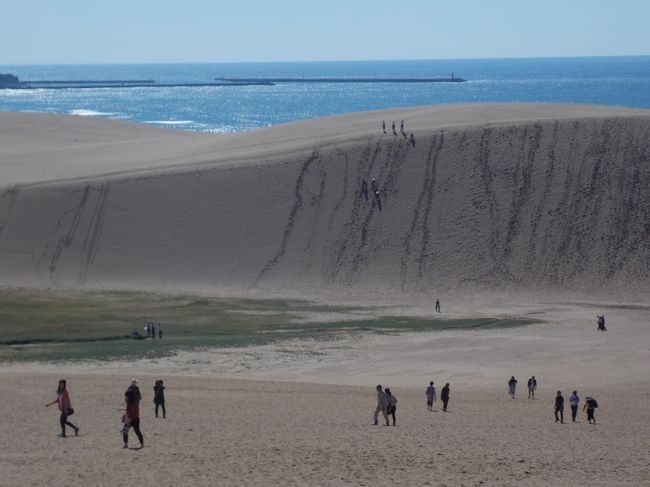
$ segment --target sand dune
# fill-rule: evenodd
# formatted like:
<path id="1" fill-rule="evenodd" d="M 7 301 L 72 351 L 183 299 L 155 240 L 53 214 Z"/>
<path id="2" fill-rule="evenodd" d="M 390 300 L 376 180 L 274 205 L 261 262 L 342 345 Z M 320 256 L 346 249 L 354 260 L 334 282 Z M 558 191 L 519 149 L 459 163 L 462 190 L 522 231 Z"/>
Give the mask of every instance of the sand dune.
<path id="1" fill-rule="evenodd" d="M 331 117 L 228 136 L 182 133 L 124 123 L 58 115 L 0 114 L 0 253 L 0 284 L 43 287 L 132 288 L 171 291 L 182 289 L 213 292 L 262 290 L 294 293 L 363 292 L 419 293 L 491 290 L 519 290 L 588 293 L 633 299 L 648 291 L 650 280 L 650 171 L 648 160 L 649 111 L 605 107 L 564 105 L 487 105 L 429 107 Z M 381 134 L 380 122 L 403 119 L 415 138 L 414 147 L 405 137 Z M 361 179 L 378 179 L 383 209 L 360 195 Z"/>
<path id="2" fill-rule="evenodd" d="M 374 302 L 431 316 L 431 294 L 443 294 L 445 316 L 520 316 L 542 318 L 543 324 L 511 329 L 347 336 L 335 342 L 299 340 L 259 347 L 191 351 L 162 359 L 61 365 L 9 364 L 0 367 L 1 405 L 10 419 L 0 441 L 0 485 L 119 485 L 131 482 L 153 485 L 645 485 L 648 475 L 647 435 L 647 305 L 621 305 L 615 301 L 645 301 L 650 287 L 650 168 L 648 161 L 649 111 L 566 105 L 482 105 L 428 107 L 331 117 L 226 136 L 184 133 L 82 117 L 0 113 L 0 286 L 130 289 L 270 296 L 276 294 Z M 118 408 L 128 379 L 136 374 L 143 382 L 144 451 L 121 449 Z M 553 394 L 559 388 L 599 397 L 598 425 L 552 423 Z M 81 437 L 59 439 L 57 412 L 45 409 L 59 377 L 68 377 Z M 375 383 L 390 385 L 399 398 L 397 428 L 371 426 Z M 450 413 L 426 413 L 423 387 L 429 379 L 453 383 Z M 541 380 L 538 400 L 508 399 L 504 382 L 514 373 L 522 383 L 533 373 Z M 158 375 L 166 378 L 169 419 L 153 420 L 149 385 Z M 380 132 L 381 121 L 403 120 L 416 142 Z M 362 179 L 377 178 L 383 207 L 359 193 Z M 594 314 L 607 313 L 609 333 L 594 333 Z M 571 297 L 607 298 L 595 305 Z"/>

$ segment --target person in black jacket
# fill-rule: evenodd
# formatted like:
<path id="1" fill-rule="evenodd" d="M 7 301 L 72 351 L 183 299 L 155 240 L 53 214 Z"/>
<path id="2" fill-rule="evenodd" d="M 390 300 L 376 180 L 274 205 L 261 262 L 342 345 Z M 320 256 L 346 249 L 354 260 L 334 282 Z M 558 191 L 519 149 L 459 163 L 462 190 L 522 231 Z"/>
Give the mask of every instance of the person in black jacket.
<path id="1" fill-rule="evenodd" d="M 159 406 L 162 410 L 163 419 L 166 418 L 164 391 L 165 387 L 161 378 L 155 381 L 155 386 L 153 387 L 154 393 L 154 399 L 153 401 L 155 405 L 155 417 L 158 418 Z"/>
<path id="2" fill-rule="evenodd" d="M 556 394 L 554 413 L 555 411 L 555 422 L 561 421 L 559 422 L 564 423 L 563 419 L 564 399 L 561 393 L 561 391 L 557 391 L 557 396 Z"/>
<path id="3" fill-rule="evenodd" d="M 446 383 L 444 387 L 442 388 L 440 397 L 443 403 L 443 411 L 446 412 L 449 399 L 450 385 L 449 383 Z"/>
<path id="4" fill-rule="evenodd" d="M 128 387 L 127 391 L 133 391 L 135 400 L 138 405 L 141 400 L 141 393 L 138 386 L 138 381 L 134 378 L 132 378 L 131 383 L 132 384 Z"/>

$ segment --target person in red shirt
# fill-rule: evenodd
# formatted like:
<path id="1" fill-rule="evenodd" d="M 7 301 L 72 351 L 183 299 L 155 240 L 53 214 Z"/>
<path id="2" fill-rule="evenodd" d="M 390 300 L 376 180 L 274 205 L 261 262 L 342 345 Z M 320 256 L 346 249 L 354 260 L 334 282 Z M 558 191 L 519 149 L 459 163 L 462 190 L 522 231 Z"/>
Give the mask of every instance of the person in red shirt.
<path id="1" fill-rule="evenodd" d="M 132 386 L 125 392 L 126 410 L 124 417 L 123 439 L 124 443 L 123 448 L 128 448 L 128 430 L 132 427 L 140 442 L 140 448 L 143 448 L 143 436 L 140 430 L 139 405 L 140 398 L 139 395 L 139 389 L 136 394 L 137 385 L 135 388 Z"/>
<path id="2" fill-rule="evenodd" d="M 62 431 L 60 437 L 66 437 L 66 425 L 67 425 L 73 428 L 75 432 L 75 436 L 78 436 L 79 428 L 68 421 L 68 417 L 75 411 L 72 408 L 70 397 L 67 388 L 66 380 L 62 379 L 58 382 L 57 394 L 57 398 L 50 403 L 46 404 L 46 408 L 54 404 L 58 403 L 58 407 L 61 413 L 60 418 L 60 423 Z"/>

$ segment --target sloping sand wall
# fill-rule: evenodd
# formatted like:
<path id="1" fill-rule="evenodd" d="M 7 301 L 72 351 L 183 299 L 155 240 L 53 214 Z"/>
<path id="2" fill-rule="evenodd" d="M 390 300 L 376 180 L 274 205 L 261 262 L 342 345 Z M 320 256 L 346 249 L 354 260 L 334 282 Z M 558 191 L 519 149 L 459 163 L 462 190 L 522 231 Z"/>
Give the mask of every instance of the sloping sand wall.
<path id="1" fill-rule="evenodd" d="M 17 286 L 148 289 L 162 291 L 193 290 L 243 292 L 254 289 L 301 293 L 355 290 L 406 293 L 500 290 L 571 292 L 638 297 L 650 289 L 650 173 L 649 150 L 650 118 L 645 112 L 593 107 L 593 113 L 558 109 L 559 117 L 550 117 L 549 107 L 531 108 L 522 116 L 517 105 L 493 107 L 496 123 L 483 111 L 481 117 L 444 127 L 436 106 L 418 110 L 413 120 L 434 121 L 409 124 L 408 112 L 392 114 L 397 119 L 403 117 L 414 135 L 414 144 L 400 135 L 382 134 L 378 124 L 358 131 L 359 119 L 347 116 L 322 125 L 323 138 L 312 121 L 290 125 L 221 139 L 202 158 L 193 153 L 184 157 L 174 134 L 166 143 L 178 153 L 169 167 L 143 167 L 137 172 L 117 170 L 81 178 L 8 185 L 0 194 L 0 284 Z M 362 179 L 379 182 L 382 210 L 369 190 L 368 202 L 361 193 Z M 204 135 L 177 138 L 192 146 L 210 146 Z M 265 156 L 263 140 L 271 129 L 279 142 Z M 95 150 L 110 160 L 110 142 Z M 221 147 L 232 159 L 209 156 Z M 93 159 L 93 143 L 79 153 Z M 165 138 L 161 135 L 157 151 L 164 151 Z M 303 136 L 300 143 L 292 142 L 292 135 Z M 332 123 L 340 135 L 332 137 Z M 386 112 L 373 115 L 380 121 Z"/>

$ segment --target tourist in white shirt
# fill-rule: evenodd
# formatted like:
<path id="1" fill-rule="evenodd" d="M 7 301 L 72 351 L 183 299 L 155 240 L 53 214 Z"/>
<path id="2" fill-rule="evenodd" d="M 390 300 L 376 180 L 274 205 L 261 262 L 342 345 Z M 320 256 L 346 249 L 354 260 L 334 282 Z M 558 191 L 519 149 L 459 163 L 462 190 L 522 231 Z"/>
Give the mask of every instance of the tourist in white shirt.
<path id="1" fill-rule="evenodd" d="M 569 399 L 569 401 L 572 413 L 572 421 L 575 422 L 579 406 L 580 400 L 579 395 L 578 397 L 577 391 L 574 390 L 571 395 Z"/>

